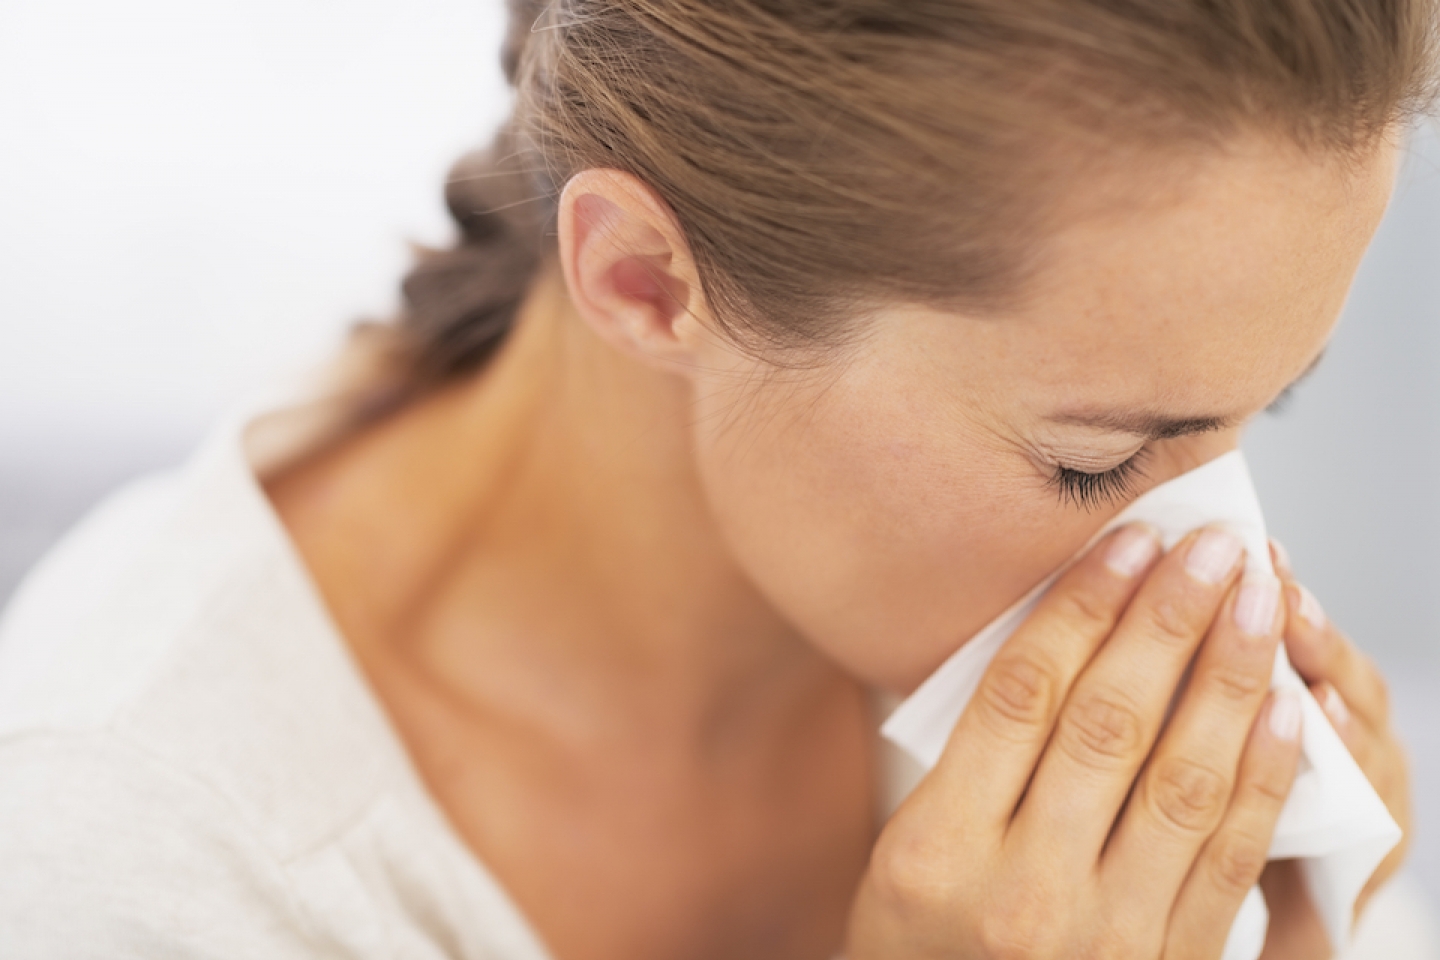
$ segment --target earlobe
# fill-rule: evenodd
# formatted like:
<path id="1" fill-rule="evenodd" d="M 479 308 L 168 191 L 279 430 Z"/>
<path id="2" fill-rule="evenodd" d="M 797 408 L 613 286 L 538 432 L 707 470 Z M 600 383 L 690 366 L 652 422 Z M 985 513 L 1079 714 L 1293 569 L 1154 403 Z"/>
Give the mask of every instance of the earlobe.
<path id="1" fill-rule="evenodd" d="M 649 364 L 673 368 L 694 363 L 693 324 L 687 322 L 697 307 L 703 309 L 689 251 L 672 213 L 652 191 L 626 172 L 606 170 L 586 170 L 571 178 L 561 197 L 558 220 L 560 255 L 572 302 L 586 324 L 612 346 Z"/>

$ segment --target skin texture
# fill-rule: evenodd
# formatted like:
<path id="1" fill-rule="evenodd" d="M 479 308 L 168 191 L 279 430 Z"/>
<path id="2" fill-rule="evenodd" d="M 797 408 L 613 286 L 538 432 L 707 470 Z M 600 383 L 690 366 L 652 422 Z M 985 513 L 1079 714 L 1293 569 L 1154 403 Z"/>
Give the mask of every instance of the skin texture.
<path id="1" fill-rule="evenodd" d="M 1202 751 L 1220 780 L 1213 814 L 1162 857 L 1130 853 L 1101 867 L 1097 851 L 1142 763 L 1164 707 L 1135 703 L 1137 737 L 1098 781 L 1092 803 L 1054 804 L 1088 775 L 1060 765 L 1017 813 L 1020 794 L 1070 690 L 1101 689 L 1089 662 L 1121 617 L 1174 608 L 1184 594 L 1113 576 L 1076 586 L 1078 601 L 1035 641 L 1070 658 L 1052 675 L 1054 697 L 1022 743 L 976 726 L 876 839 L 872 722 L 863 687 L 907 693 L 967 637 L 1073 552 L 1131 497 L 1236 445 L 1239 429 L 1318 359 L 1391 190 L 1395 150 L 1388 141 L 1347 163 L 1250 136 L 1162 176 L 1125 171 L 1082 192 L 1046 244 L 1043 270 L 1023 305 L 1003 316 L 966 316 L 903 303 L 874 309 L 859 341 L 802 366 L 773 364 L 719 335 L 678 225 L 642 183 L 615 171 L 585 170 L 565 187 L 559 221 L 560 261 L 539 278 L 505 347 L 482 373 L 265 479 L 269 494 L 352 648 L 441 806 L 561 958 L 827 957 L 846 943 L 852 957 L 988 956 L 996 936 L 953 926 L 977 891 L 1079 889 L 1072 872 L 1105 877 L 1088 891 L 1134 909 L 1124 922 L 1086 931 L 1099 953 L 1135 945 L 1176 957 L 1213 955 L 1173 930 L 1226 930 L 1239 898 L 1182 882 L 1192 863 L 1224 859 L 1206 839 L 1244 835 L 1262 850 L 1285 787 L 1252 790 L 1262 772 L 1293 769 L 1293 744 L 1248 731 L 1264 700 L 1264 655 L 1287 629 L 1284 615 L 1242 655 L 1201 654 L 1220 671 L 1245 662 L 1253 683 L 1160 752 Z M 1146 673 L 1144 630 L 1105 661 L 1168 696 L 1184 649 L 1229 650 L 1233 575 L 1197 593 L 1180 641 Z M 1056 494 L 1055 467 L 1100 473 L 1145 447 L 1143 476 L 1121 497 L 1082 508 Z M 960 837 L 966 782 L 1019 784 L 991 834 Z M 1302 897 L 1291 897 L 1272 956 L 1313 956 L 1314 921 Z M 1157 440 L 1088 421 L 1143 416 L 1214 421 L 1206 432 Z M 1084 902 L 1016 898 L 999 915 L 1022 921 L 1025 907 L 1080 918 Z M 1375 755 L 1393 756 L 1382 710 L 1371 732 Z M 967 876 L 934 872 L 977 847 Z M 1092 838 L 1060 857 L 1055 838 Z M 1155 599 L 1125 615 L 1134 591 Z M 1277 900 L 1295 881 L 1271 875 Z"/>

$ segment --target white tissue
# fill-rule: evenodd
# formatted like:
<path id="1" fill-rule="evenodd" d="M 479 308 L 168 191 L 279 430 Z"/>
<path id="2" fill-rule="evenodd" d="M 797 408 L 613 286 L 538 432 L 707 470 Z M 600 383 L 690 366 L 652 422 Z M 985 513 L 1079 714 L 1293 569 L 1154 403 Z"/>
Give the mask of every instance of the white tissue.
<path id="1" fill-rule="evenodd" d="M 1343 951 L 1350 943 L 1353 906 L 1365 882 L 1402 835 L 1399 828 L 1288 661 L 1282 646 L 1277 653 L 1271 688 L 1284 685 L 1300 690 L 1303 716 L 1302 753 L 1299 771 L 1277 824 L 1269 852 L 1270 859 L 1300 858 L 1308 889 L 1334 947 Z M 1223 523 L 1245 541 L 1250 569 L 1272 570 L 1266 532 L 1257 497 L 1243 456 L 1237 449 L 1146 493 L 1104 527 L 1091 542 L 1118 525 L 1133 521 L 1146 521 L 1159 531 L 1168 549 L 1189 530 L 1210 523 Z M 928 769 L 937 763 L 950 733 L 993 656 L 1062 571 L 1055 572 L 968 641 L 895 710 L 883 726 L 881 733 Z M 1262 950 L 1269 914 L 1257 887 L 1246 899 L 1231 928 L 1222 960 L 1255 960 Z"/>

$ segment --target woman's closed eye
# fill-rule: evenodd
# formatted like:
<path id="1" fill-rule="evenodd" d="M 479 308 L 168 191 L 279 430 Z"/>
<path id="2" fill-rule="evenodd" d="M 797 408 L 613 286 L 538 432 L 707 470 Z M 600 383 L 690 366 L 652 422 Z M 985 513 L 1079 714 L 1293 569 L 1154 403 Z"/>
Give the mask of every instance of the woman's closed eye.
<path id="1" fill-rule="evenodd" d="M 1128 459 L 1116 466 L 1101 472 L 1092 472 L 1056 465 L 1049 482 L 1061 500 L 1081 509 L 1088 510 L 1130 499 L 1135 491 L 1136 481 L 1144 478 L 1144 464 L 1149 448 L 1143 447 Z"/>

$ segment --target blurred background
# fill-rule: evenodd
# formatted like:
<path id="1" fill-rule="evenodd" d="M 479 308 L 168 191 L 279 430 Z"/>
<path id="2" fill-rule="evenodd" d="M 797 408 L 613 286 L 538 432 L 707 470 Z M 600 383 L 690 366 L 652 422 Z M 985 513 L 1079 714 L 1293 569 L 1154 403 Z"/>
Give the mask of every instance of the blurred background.
<path id="1" fill-rule="evenodd" d="M 181 462 L 217 414 L 270 378 L 302 370 L 327 355 L 353 319 L 390 312 L 411 242 L 445 243 L 450 233 L 439 195 L 448 164 L 503 117 L 509 99 L 496 62 L 504 15 L 501 0 L 129 0 L 6 0 L 0 7 L 0 605 L 40 553 L 106 491 L 135 474 Z M 1401 185 L 1355 286 L 1344 320 L 1325 361 L 1283 412 L 1254 426 L 1246 445 L 1272 528 L 1328 611 L 1383 665 L 1392 685 L 1397 719 L 1413 755 L 1418 822 L 1411 870 L 1434 903 L 1440 899 L 1440 141 L 1428 129 L 1410 147 Z"/>

